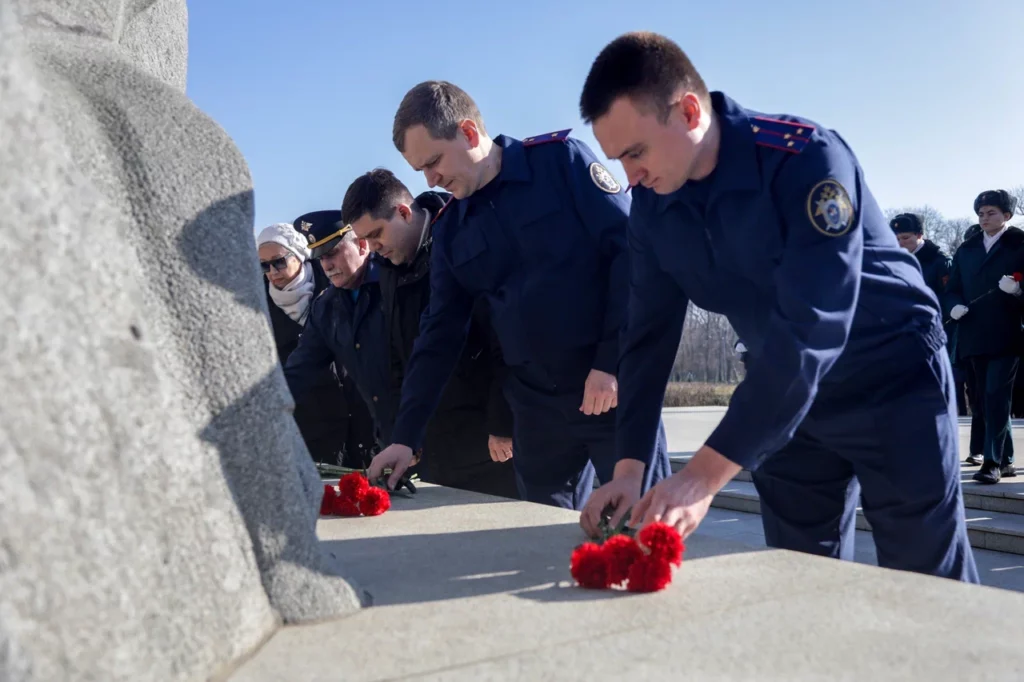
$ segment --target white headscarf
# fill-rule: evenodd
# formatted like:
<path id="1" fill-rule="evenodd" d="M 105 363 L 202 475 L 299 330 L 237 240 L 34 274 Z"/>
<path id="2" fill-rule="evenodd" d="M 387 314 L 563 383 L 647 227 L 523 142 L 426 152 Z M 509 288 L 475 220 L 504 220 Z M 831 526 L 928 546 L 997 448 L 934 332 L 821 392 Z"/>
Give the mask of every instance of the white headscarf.
<path id="1" fill-rule="evenodd" d="M 269 243 L 276 243 L 284 247 L 297 256 L 304 263 L 310 259 L 311 254 L 306 237 L 295 229 L 290 223 L 278 223 L 262 229 L 257 238 L 257 246 Z"/>
<path id="2" fill-rule="evenodd" d="M 310 254 L 306 237 L 294 229 L 291 224 L 279 223 L 263 229 L 257 237 L 257 247 L 270 243 L 279 244 L 300 259 L 303 263 L 301 272 L 281 290 L 270 283 L 269 290 L 270 296 L 274 303 L 292 319 L 301 325 L 305 323 L 315 286 L 312 264 L 309 262 Z"/>

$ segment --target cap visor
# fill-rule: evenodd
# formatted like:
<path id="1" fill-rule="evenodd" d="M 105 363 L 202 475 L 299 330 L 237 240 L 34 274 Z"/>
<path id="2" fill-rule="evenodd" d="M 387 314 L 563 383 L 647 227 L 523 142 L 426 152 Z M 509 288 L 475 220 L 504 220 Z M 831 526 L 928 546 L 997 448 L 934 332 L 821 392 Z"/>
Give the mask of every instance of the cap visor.
<path id="1" fill-rule="evenodd" d="M 331 250 L 337 245 L 341 238 L 342 237 L 337 237 L 327 242 L 312 249 L 310 258 L 317 259 Z"/>

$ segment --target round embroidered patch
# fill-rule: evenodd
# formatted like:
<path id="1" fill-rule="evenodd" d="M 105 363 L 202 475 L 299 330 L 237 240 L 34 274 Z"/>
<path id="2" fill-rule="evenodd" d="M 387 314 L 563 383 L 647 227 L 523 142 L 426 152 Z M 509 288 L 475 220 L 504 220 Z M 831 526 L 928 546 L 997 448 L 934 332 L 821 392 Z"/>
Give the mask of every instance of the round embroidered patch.
<path id="1" fill-rule="evenodd" d="M 606 192 L 612 194 L 618 193 L 622 188 L 609 171 L 601 164 L 597 162 L 592 162 L 589 167 L 590 176 L 597 187 Z"/>
<path id="2" fill-rule="evenodd" d="M 827 179 L 816 184 L 811 190 L 808 196 L 806 209 L 809 218 L 814 227 L 820 232 L 828 236 L 838 237 L 846 234 L 853 225 L 854 217 L 854 212 L 851 200 L 846 190 L 837 180 Z"/>

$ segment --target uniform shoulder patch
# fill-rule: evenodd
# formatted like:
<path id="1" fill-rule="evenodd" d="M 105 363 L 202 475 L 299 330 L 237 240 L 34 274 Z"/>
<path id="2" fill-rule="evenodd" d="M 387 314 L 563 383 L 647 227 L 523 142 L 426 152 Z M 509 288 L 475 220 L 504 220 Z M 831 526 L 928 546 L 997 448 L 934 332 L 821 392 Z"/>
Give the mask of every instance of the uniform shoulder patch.
<path id="1" fill-rule="evenodd" d="M 845 188 L 836 180 L 830 178 L 818 182 L 810 191 L 807 198 L 806 208 L 808 216 L 812 224 L 818 231 L 827 236 L 838 237 L 846 234 L 853 225 L 854 213 L 852 202 Z"/>
<path id="2" fill-rule="evenodd" d="M 589 173 L 592 180 L 597 187 L 603 191 L 610 194 L 616 194 L 621 190 L 621 186 L 610 172 L 601 163 L 594 161 L 589 166 Z"/>
<path id="3" fill-rule="evenodd" d="M 445 212 L 448 207 L 452 204 L 454 200 L 454 196 L 450 196 L 443 206 L 439 209 L 437 213 L 431 221 L 431 225 L 435 224 Z"/>
<path id="4" fill-rule="evenodd" d="M 524 146 L 533 146 L 547 142 L 562 141 L 567 138 L 572 129 L 572 128 L 563 130 L 526 138 L 522 141 Z"/>
<path id="5" fill-rule="evenodd" d="M 814 126 L 766 117 L 752 117 L 751 123 L 757 145 L 795 153 L 800 153 L 810 140 L 810 134 L 815 130 Z"/>

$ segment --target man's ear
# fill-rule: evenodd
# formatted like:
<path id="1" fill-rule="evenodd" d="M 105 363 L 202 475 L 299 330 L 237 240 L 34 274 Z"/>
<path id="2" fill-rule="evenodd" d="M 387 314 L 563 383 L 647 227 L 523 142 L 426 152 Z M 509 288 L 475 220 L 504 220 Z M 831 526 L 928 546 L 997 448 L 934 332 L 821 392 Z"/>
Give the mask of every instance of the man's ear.
<path id="1" fill-rule="evenodd" d="M 459 129 L 469 144 L 470 148 L 475 148 L 479 145 L 481 136 L 476 122 L 471 119 L 465 119 L 459 123 Z"/>
<path id="2" fill-rule="evenodd" d="M 403 203 L 397 206 L 397 211 L 404 221 L 409 222 L 412 216 L 412 211 L 411 206 Z"/>

